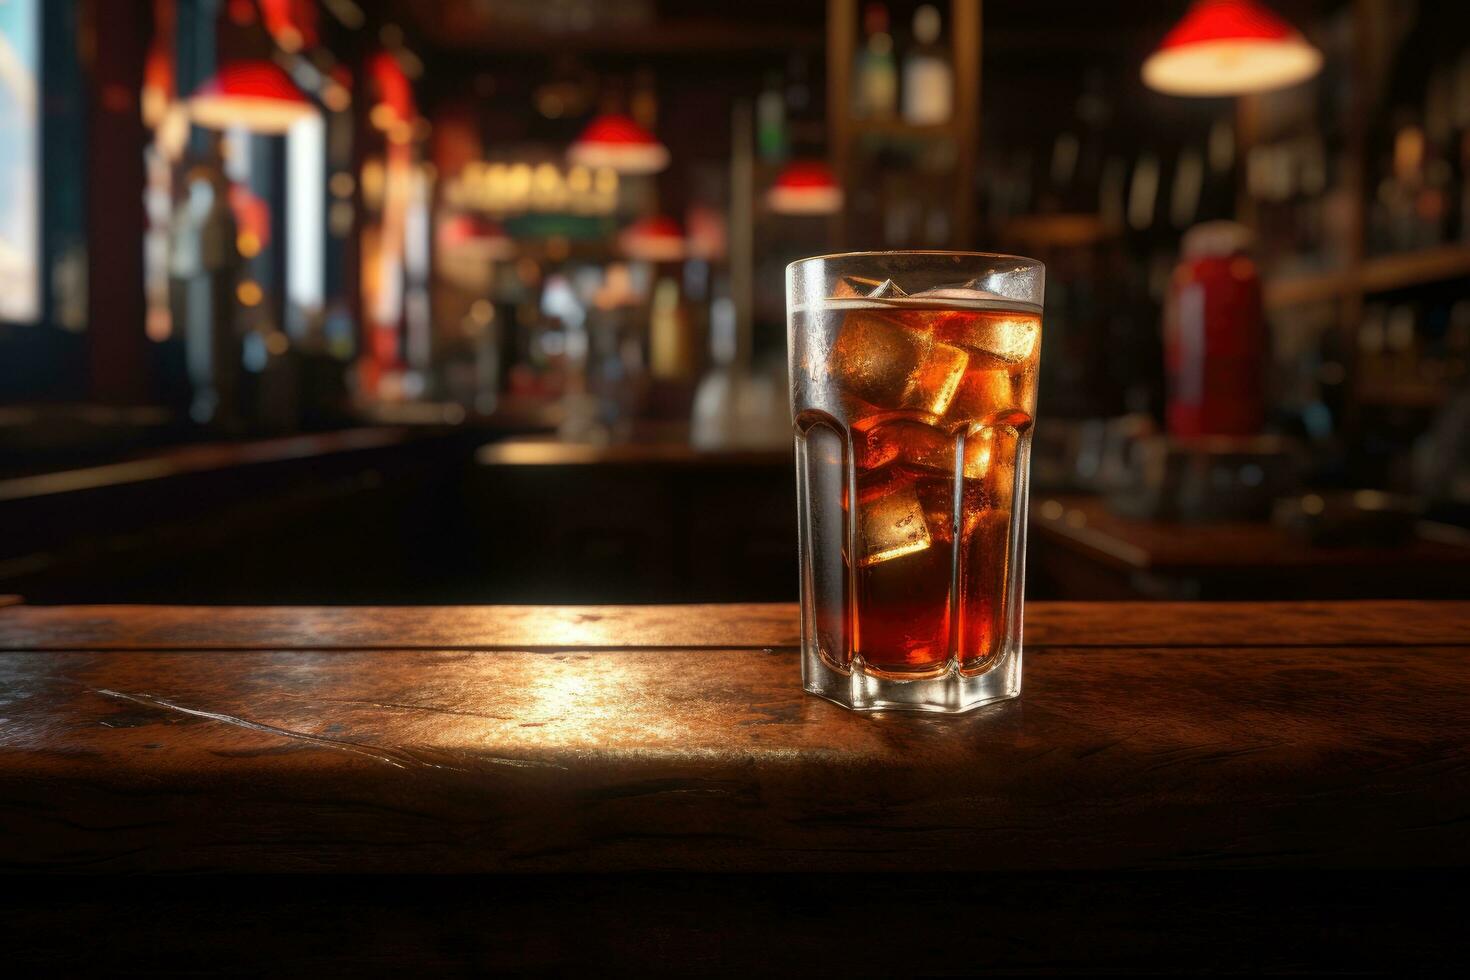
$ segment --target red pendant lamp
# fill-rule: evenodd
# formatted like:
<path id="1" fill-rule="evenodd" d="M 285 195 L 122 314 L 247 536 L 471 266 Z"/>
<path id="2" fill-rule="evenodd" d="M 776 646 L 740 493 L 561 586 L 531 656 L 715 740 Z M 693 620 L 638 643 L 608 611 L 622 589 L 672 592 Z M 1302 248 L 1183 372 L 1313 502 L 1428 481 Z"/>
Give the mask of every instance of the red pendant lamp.
<path id="1" fill-rule="evenodd" d="M 651 262 L 680 262 L 686 257 L 687 247 L 682 230 L 676 221 L 666 216 L 654 216 L 641 219 L 628 227 L 619 235 L 619 244 L 622 250 L 629 258 Z"/>
<path id="2" fill-rule="evenodd" d="M 259 59 L 234 61 L 224 64 L 216 74 L 197 89 L 188 102 L 192 121 L 205 128 L 224 129 L 240 126 L 255 133 L 282 134 L 296 122 L 314 112 L 316 108 L 281 68 L 272 61 Z"/>
<path id="3" fill-rule="evenodd" d="M 1142 65 L 1142 79 L 1151 88 L 1168 94 L 1188 96 L 1233 96 L 1272 90 L 1296 84 L 1314 76 L 1321 68 L 1323 56 L 1290 25 L 1255 0 L 1197 0 Z"/>
<path id="4" fill-rule="evenodd" d="M 606 112 L 593 119 L 569 150 L 569 159 L 572 163 L 593 168 L 609 168 L 621 174 L 642 175 L 657 173 L 668 165 L 670 158 L 667 148 L 651 133 L 629 116 Z"/>
<path id="5" fill-rule="evenodd" d="M 835 213 L 842 208 L 843 193 L 829 165 L 819 160 L 795 160 L 785 166 L 768 192 L 766 198 L 768 207 L 775 213 L 793 215 L 822 215 Z"/>

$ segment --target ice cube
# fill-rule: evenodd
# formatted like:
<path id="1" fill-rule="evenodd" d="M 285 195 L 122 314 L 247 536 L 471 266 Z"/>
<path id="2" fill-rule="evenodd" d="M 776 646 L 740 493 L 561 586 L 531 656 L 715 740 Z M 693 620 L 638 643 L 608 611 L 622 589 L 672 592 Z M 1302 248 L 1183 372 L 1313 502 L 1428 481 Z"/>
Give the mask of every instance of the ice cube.
<path id="1" fill-rule="evenodd" d="M 908 294 L 890 279 L 879 280 L 858 276 L 848 275 L 840 277 L 832 292 L 832 298 L 837 299 L 869 298 L 876 299 L 890 299 L 903 298 Z"/>
<path id="2" fill-rule="evenodd" d="M 973 279 L 964 283 L 935 287 L 912 294 L 916 298 L 929 298 L 978 304 L 1000 302 L 1009 302 L 1006 297 L 984 289 L 977 284 L 981 281 Z"/>
<path id="3" fill-rule="evenodd" d="M 905 291 L 890 279 L 886 279 L 879 283 L 867 294 L 867 298 L 878 299 L 894 299 L 903 298 L 908 295 Z"/>
<path id="4" fill-rule="evenodd" d="M 981 427 L 969 433 L 965 441 L 963 456 L 963 475 L 966 480 L 983 480 L 990 470 L 995 448 L 994 430 L 988 427 Z"/>
<path id="5" fill-rule="evenodd" d="M 982 352 L 1009 363 L 1017 363 L 1030 357 L 1035 348 L 1040 332 L 1039 316 L 992 311 L 955 311 L 938 326 L 938 336 L 946 342 L 975 351 Z"/>
<path id="6" fill-rule="evenodd" d="M 984 308 L 987 304 L 1015 302 L 978 286 L 979 280 L 972 280 L 964 284 L 938 287 L 913 294 L 913 299 L 935 299 L 972 308 L 947 311 L 941 322 L 940 339 L 964 347 L 986 352 L 1010 362 L 1020 361 L 1029 357 L 1035 348 L 1040 329 L 1039 316 Z"/>
<path id="7" fill-rule="evenodd" d="M 991 421 L 995 418 L 1008 415 L 1018 408 L 1012 376 L 1009 368 L 992 360 L 987 365 L 985 357 L 972 355 L 970 369 L 966 372 L 949 404 L 944 421 L 948 428 L 954 428 Z"/>
<path id="8" fill-rule="evenodd" d="M 934 340 L 928 354 L 913 377 L 907 393 L 907 400 L 913 407 L 941 416 L 948 408 L 963 378 L 969 355 L 961 348 Z"/>
<path id="9" fill-rule="evenodd" d="M 855 430 L 854 437 L 858 468 L 873 469 L 895 462 L 922 470 L 931 471 L 943 476 L 952 477 L 955 469 L 956 439 L 951 435 L 924 422 L 910 419 L 897 418 L 881 421 L 862 430 Z"/>
<path id="10" fill-rule="evenodd" d="M 878 491 L 870 494 L 860 489 L 859 508 L 859 567 L 868 567 L 929 549 L 932 541 L 923 506 L 918 496 L 916 480 L 885 473 L 868 489 Z"/>
<path id="11" fill-rule="evenodd" d="M 1016 456 L 1018 451 L 1019 434 L 1013 426 L 973 427 L 966 438 L 966 475 L 967 485 L 973 484 L 980 494 L 977 503 L 988 509 L 1010 510 L 1014 490 Z"/>
<path id="12" fill-rule="evenodd" d="M 847 391 L 872 405 L 886 409 L 910 409 L 941 416 L 949 405 L 963 377 L 968 358 L 967 352 L 950 344 L 938 342 L 926 331 L 913 329 L 888 312 L 875 310 L 852 310 L 846 315 L 828 363 L 832 374 Z"/>
<path id="13" fill-rule="evenodd" d="M 1025 315 L 980 314 L 965 318 L 965 345 L 984 351 L 1011 363 L 1019 362 L 1028 359 L 1035 349 L 1040 332 L 1040 322 L 1038 317 Z"/>
<path id="14" fill-rule="evenodd" d="M 891 434 L 888 425 L 880 424 L 867 431 L 855 430 L 853 434 L 856 464 L 859 470 L 875 470 L 887 465 L 897 459 L 900 448 L 900 441 Z"/>
<path id="15" fill-rule="evenodd" d="M 1014 495 L 1019 434 L 1013 426 L 997 426 L 973 426 L 967 434 L 964 452 L 964 484 L 962 495 L 963 530 L 966 537 L 980 524 L 998 513 L 1009 515 Z"/>
<path id="16" fill-rule="evenodd" d="M 952 477 L 921 479 L 917 485 L 917 495 L 924 513 L 932 541 L 948 544 L 953 541 L 953 533 L 955 513 L 955 482 Z"/>
<path id="17" fill-rule="evenodd" d="M 864 298 L 870 295 L 883 281 L 863 277 L 847 275 L 839 278 L 832 292 L 832 299 L 843 299 Z"/>
<path id="18" fill-rule="evenodd" d="M 910 378 L 922 361 L 924 350 L 923 338 L 914 336 L 885 313 L 872 310 L 854 310 L 846 315 L 829 359 L 831 373 L 847 390 L 876 406 L 899 408 Z"/>
<path id="19" fill-rule="evenodd" d="M 983 479 L 989 504 L 992 509 L 1007 511 L 1011 509 L 1015 490 L 1016 468 L 1019 438 L 1017 430 L 1011 426 L 998 426 L 992 428 L 990 459 Z"/>

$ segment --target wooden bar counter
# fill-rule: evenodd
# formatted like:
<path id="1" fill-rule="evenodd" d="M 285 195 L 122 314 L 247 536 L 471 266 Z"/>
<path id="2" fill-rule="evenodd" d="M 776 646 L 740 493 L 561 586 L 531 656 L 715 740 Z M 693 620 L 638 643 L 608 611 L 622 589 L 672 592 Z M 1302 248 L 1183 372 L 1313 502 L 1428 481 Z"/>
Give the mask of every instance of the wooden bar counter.
<path id="1" fill-rule="evenodd" d="M 1028 607 L 1024 692 L 1021 699 L 956 716 L 851 713 L 801 692 L 794 605 L 363 608 L 0 607 L 0 866 L 9 873 L 515 873 L 523 895 L 562 888 L 530 873 L 680 873 L 855 872 L 840 889 L 871 902 L 876 880 L 903 895 L 917 873 L 984 872 L 945 880 L 976 883 L 968 901 L 1007 907 L 989 928 L 1018 928 L 1026 913 L 996 888 L 1055 905 L 1057 893 L 1142 874 L 1161 906 L 1209 894 L 1233 907 L 1274 908 L 1261 890 L 1308 905 L 1351 893 L 1358 918 L 1381 921 L 1385 875 L 1462 874 L 1470 860 L 1470 602 L 1099 604 L 1037 602 Z M 762 921 L 761 929 L 849 917 L 839 908 Z M 760 890 L 772 903 L 815 886 L 806 884 Z M 532 956 L 515 965 L 560 968 L 567 960 Z M 1383 935 L 1334 946 L 1360 955 Z M 1014 957 L 988 962 L 1029 969 L 1040 961 Z M 727 904 L 750 885 L 716 887 Z M 1417 917 L 1411 928 L 1433 932 L 1439 919 Z M 1438 934 L 1419 935 L 1421 959 Z M 1033 908 L 1030 929 L 1050 928 Z M 1113 955 L 1112 966 L 1147 965 Z"/>
<path id="2" fill-rule="evenodd" d="M 1396 545 L 1329 546 L 1313 544 L 1268 521 L 1189 523 L 1125 517 L 1114 513 L 1101 497 L 1037 495 L 1030 510 L 1033 534 L 1028 551 L 1028 573 L 1059 594 L 1078 599 L 1166 599 L 1247 600 L 1286 595 L 1304 599 L 1333 600 L 1368 598 L 1458 599 L 1470 594 L 1470 534 L 1448 525 L 1420 522 L 1416 533 Z"/>

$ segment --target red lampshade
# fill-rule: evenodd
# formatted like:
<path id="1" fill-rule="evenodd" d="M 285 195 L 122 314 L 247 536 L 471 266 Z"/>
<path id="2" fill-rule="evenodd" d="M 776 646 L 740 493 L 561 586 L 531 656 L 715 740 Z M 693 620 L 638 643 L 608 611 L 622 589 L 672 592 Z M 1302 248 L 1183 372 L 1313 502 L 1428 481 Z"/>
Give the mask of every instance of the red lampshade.
<path id="1" fill-rule="evenodd" d="M 315 111 L 313 105 L 278 65 L 268 60 L 247 60 L 225 63 L 214 76 L 197 89 L 189 101 L 190 114 L 195 124 L 214 129 L 225 129 L 240 125 L 253 132 L 271 134 L 283 133 L 297 121 Z"/>
<path id="2" fill-rule="evenodd" d="M 1142 67 L 1144 84 L 1164 93 L 1191 96 L 1232 96 L 1286 87 L 1308 79 L 1320 70 L 1323 56 L 1293 28 L 1255 0 L 1196 0 L 1183 19 L 1172 29 Z"/>
<path id="3" fill-rule="evenodd" d="M 668 149 L 650 133 L 629 116 L 615 114 L 603 114 L 593 120 L 569 150 L 569 158 L 573 163 L 595 168 L 606 167 L 623 174 L 651 174 L 662 170 L 669 164 Z"/>
<path id="4" fill-rule="evenodd" d="M 842 208 L 843 192 L 830 168 L 825 162 L 817 160 L 799 160 L 790 162 L 781 172 L 767 194 L 767 205 L 775 213 L 798 215 L 817 215 L 834 213 Z"/>
<path id="5" fill-rule="evenodd" d="M 619 243 L 624 253 L 630 258 L 653 262 L 674 262 L 683 260 L 686 255 L 686 244 L 681 228 L 677 222 L 665 216 L 655 216 L 642 219 L 629 226 L 619 235 Z"/>

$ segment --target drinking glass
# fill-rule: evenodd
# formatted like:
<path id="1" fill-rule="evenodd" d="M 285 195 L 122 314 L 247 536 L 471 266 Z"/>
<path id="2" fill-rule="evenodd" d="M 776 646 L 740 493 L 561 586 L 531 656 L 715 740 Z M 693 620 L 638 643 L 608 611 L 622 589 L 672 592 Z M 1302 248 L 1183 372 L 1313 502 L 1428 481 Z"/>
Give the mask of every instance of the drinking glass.
<path id="1" fill-rule="evenodd" d="M 787 267 L 789 354 L 798 487 L 803 682 L 806 690 L 856 710 L 901 708 L 955 713 L 1020 693 L 1023 589 L 1029 460 L 1041 335 L 1044 267 L 1033 259 L 998 254 L 945 252 L 871 252 L 801 259 Z"/>

